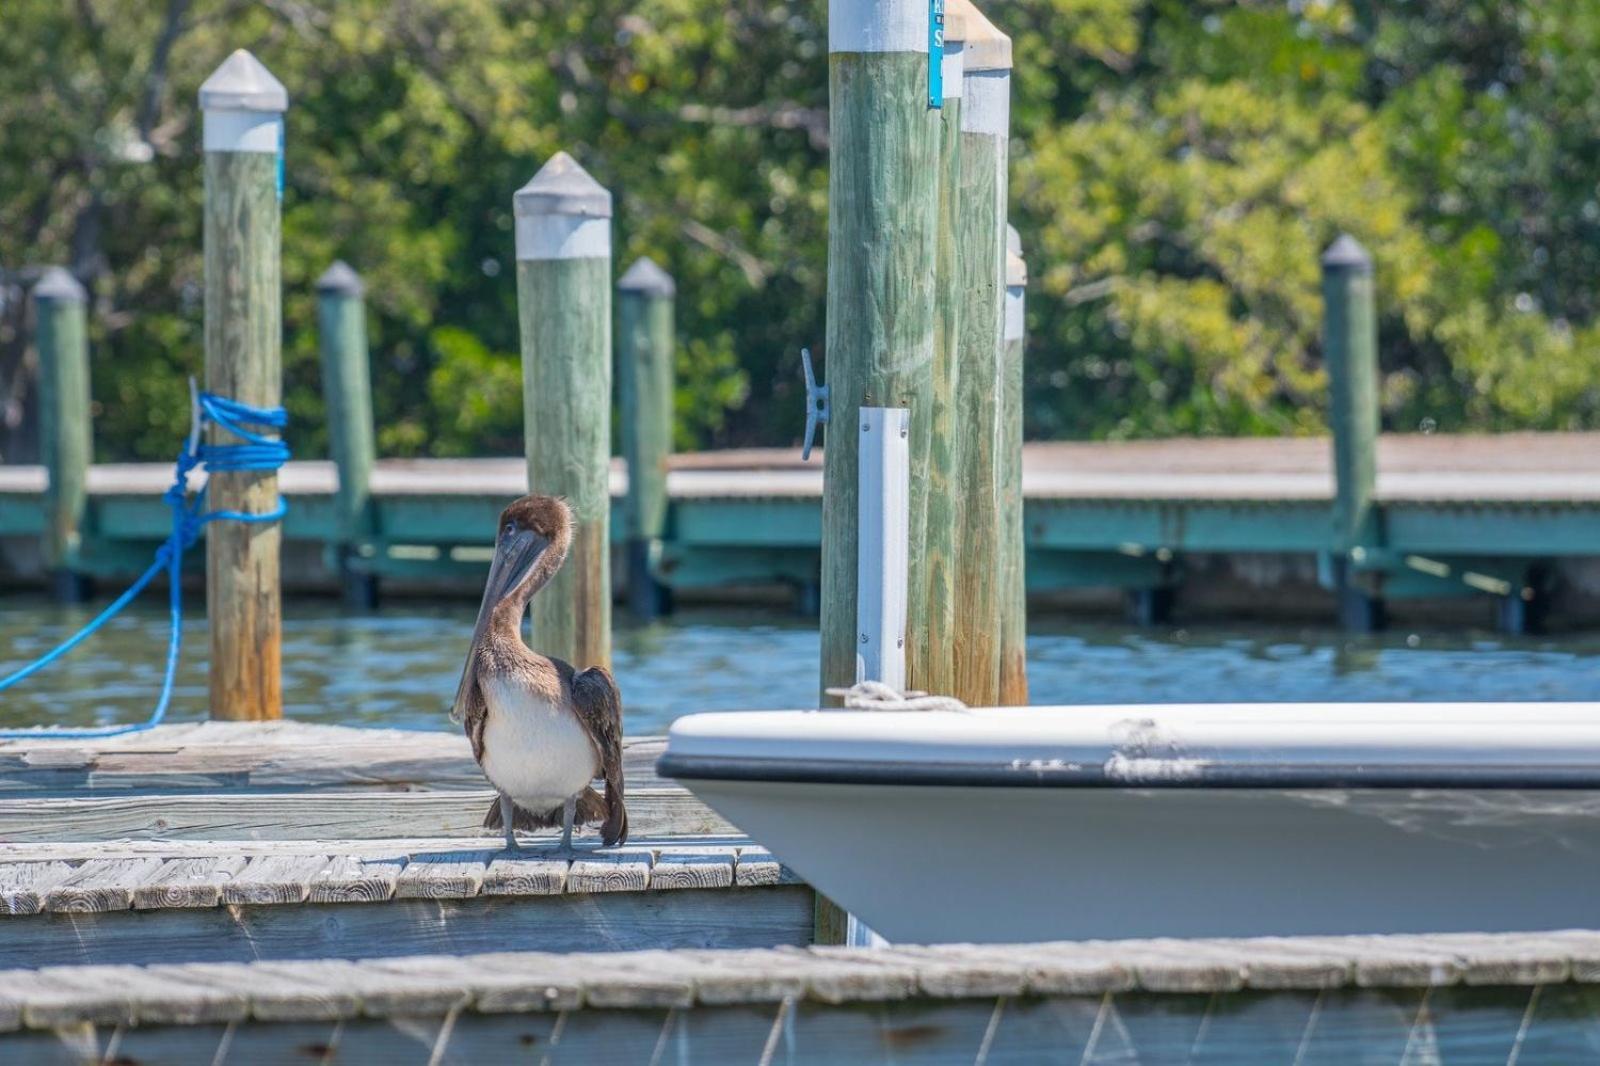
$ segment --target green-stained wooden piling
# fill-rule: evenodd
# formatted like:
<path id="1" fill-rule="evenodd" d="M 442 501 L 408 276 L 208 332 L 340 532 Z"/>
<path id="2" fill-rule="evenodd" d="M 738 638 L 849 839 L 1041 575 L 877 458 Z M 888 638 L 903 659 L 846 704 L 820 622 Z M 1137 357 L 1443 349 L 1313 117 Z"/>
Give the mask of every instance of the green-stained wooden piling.
<path id="1" fill-rule="evenodd" d="M 999 702 L 1003 705 L 1025 705 L 1028 701 L 1026 658 L 1027 625 L 1024 522 L 1022 484 L 1026 264 L 1021 254 L 1020 238 L 1015 229 L 1008 226 L 1008 244 L 1000 422 L 1000 571 L 1001 609 Z"/>
<path id="2" fill-rule="evenodd" d="M 939 112 L 928 105 L 929 8 L 925 0 L 829 0 L 830 100 L 829 250 L 825 373 L 831 392 L 831 422 L 825 449 L 825 487 L 822 504 L 821 687 L 848 686 L 857 681 L 858 451 L 858 413 L 862 406 L 910 408 L 911 483 L 927 477 L 934 343 L 934 264 L 936 252 Z M 911 587 L 918 587 L 924 561 L 920 523 L 914 523 L 909 550 Z"/>
<path id="3" fill-rule="evenodd" d="M 667 462 L 671 454 L 674 402 L 674 280 L 647 256 L 636 261 L 619 280 L 619 330 L 617 367 L 622 445 L 628 473 L 628 487 L 624 508 L 628 601 L 631 612 L 641 619 L 653 619 L 669 610 L 668 591 L 657 579 L 655 568 L 667 524 Z"/>
<path id="4" fill-rule="evenodd" d="M 280 82 L 246 50 L 235 51 L 200 88 L 199 101 L 204 114 L 204 234 L 206 387 L 213 393 L 255 406 L 277 406 L 281 401 L 280 167 L 287 94 Z M 250 720 L 282 717 L 281 658 L 280 524 L 222 521 L 209 524 L 206 535 L 208 628 L 211 636 L 210 711 L 213 718 Z M 276 472 L 224 472 L 211 475 L 206 500 L 210 508 L 263 514 L 274 510 L 279 498 Z M 220 445 L 239 442 L 213 426 L 211 439 Z"/>
<path id="5" fill-rule="evenodd" d="M 962 519 L 957 557 L 956 594 L 961 620 L 954 637 L 955 696 L 976 707 L 999 703 L 1002 600 L 1000 573 L 1000 406 L 1003 353 L 1011 41 L 974 7 L 964 4 L 967 33 L 964 61 L 956 246 L 958 276 L 962 300 L 960 311 L 960 367 L 957 385 L 957 411 L 963 443 L 954 495 Z"/>
<path id="6" fill-rule="evenodd" d="M 1383 538 L 1374 501 L 1376 478 L 1376 448 L 1379 427 L 1377 341 L 1373 264 L 1370 254 L 1352 236 L 1342 235 L 1327 250 L 1322 259 L 1325 310 L 1324 352 L 1329 378 L 1335 478 L 1333 549 L 1341 624 L 1354 631 L 1369 631 L 1382 626 L 1383 612 L 1379 574 L 1360 569 Z"/>
<path id="7" fill-rule="evenodd" d="M 957 272 L 956 239 L 961 132 L 960 123 L 966 29 L 964 8 L 947 4 L 945 12 L 937 187 L 934 317 L 935 332 L 926 476 L 912 478 L 911 517 L 914 539 L 920 534 L 924 562 L 908 597 L 908 688 L 946 694 L 955 691 L 953 647 L 960 614 L 955 585 L 960 516 L 954 496 L 963 433 L 956 411 L 956 394 L 959 366 L 959 313 L 961 297 Z"/>
<path id="8" fill-rule="evenodd" d="M 76 567 L 87 509 L 87 474 L 92 456 L 89 361 L 86 322 L 86 291 L 66 269 L 57 267 L 49 269 L 34 289 L 40 394 L 40 451 L 48 475 L 42 555 L 54 596 L 65 602 L 82 602 L 89 593 L 89 582 Z"/>
<path id="9" fill-rule="evenodd" d="M 336 506 L 336 540 L 331 546 L 345 601 L 350 606 L 370 609 L 377 604 L 377 576 L 359 567 L 360 550 L 376 533 L 370 482 L 376 451 L 371 400 L 371 385 L 363 283 L 356 271 L 341 260 L 332 264 L 317 281 L 319 333 L 327 424 L 331 449 L 340 476 Z"/>
<path id="10" fill-rule="evenodd" d="M 558 151 L 514 197 L 518 295 L 523 370 L 525 439 L 530 491 L 564 497 L 574 511 L 577 527 L 566 564 L 532 604 L 533 642 L 541 652 L 567 660 L 577 668 L 610 664 L 609 469 L 611 430 L 611 196 L 568 153 Z"/>

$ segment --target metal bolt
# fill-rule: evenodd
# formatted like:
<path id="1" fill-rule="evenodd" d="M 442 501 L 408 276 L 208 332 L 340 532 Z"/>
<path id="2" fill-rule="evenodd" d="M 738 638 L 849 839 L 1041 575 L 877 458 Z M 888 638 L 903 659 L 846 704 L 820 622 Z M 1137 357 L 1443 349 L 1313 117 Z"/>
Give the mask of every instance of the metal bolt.
<path id="1" fill-rule="evenodd" d="M 861 428 L 862 432 L 866 432 L 870 431 L 870 424 L 866 424 L 864 423 Z"/>
<path id="2" fill-rule="evenodd" d="M 897 638 L 896 644 L 897 648 L 903 648 L 904 644 L 903 638 Z"/>
<path id="3" fill-rule="evenodd" d="M 860 635 L 860 643 L 865 644 L 869 643 L 869 638 L 867 634 L 864 633 Z"/>

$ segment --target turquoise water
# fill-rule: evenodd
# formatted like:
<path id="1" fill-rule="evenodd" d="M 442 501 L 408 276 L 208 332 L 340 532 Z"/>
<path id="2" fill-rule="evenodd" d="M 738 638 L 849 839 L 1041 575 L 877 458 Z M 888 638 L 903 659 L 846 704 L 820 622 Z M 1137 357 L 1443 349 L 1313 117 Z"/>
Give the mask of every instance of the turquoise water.
<path id="1" fill-rule="evenodd" d="M 1487 633 L 1402 630 L 1372 638 L 1350 638 L 1331 629 L 1269 626 L 1148 630 L 1046 617 L 1034 620 L 1029 645 L 1030 684 L 1034 703 L 1156 703 L 1189 701 L 1600 700 L 1600 634 L 1566 634 L 1556 638 L 1510 639 Z M 397 603 L 371 615 L 351 615 L 327 604 L 290 602 L 284 624 L 285 713 L 311 721 L 449 729 L 446 717 L 476 609 L 470 604 Z M 804 707 L 814 700 L 819 649 L 814 624 L 779 612 L 684 610 L 669 623 L 636 628 L 619 622 L 614 660 L 632 734 L 659 732 L 676 716 L 696 711 Z M 136 721 L 147 715 L 159 686 L 167 619 L 154 600 L 129 612 L 62 663 L 0 696 L 0 727 L 47 723 L 84 726 Z M 32 659 L 91 617 L 92 611 L 12 596 L 0 601 L 0 677 Z M 185 649 L 171 719 L 192 719 L 205 716 L 207 634 L 196 603 L 185 626 Z"/>

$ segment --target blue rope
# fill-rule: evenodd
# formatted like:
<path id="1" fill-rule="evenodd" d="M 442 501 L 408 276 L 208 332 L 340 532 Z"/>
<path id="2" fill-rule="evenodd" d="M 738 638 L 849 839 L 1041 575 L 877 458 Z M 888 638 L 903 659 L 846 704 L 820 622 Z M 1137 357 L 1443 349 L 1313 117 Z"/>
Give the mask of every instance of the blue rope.
<path id="1" fill-rule="evenodd" d="M 168 573 L 170 630 L 162 689 L 154 711 L 147 721 L 130 725 L 85 729 L 54 729 L 0 730 L 0 738 L 94 739 L 148 731 L 161 723 L 170 704 L 181 647 L 182 611 L 180 577 L 183 553 L 195 544 L 206 524 L 220 520 L 260 523 L 277 521 L 287 513 L 287 504 L 280 494 L 275 510 L 258 515 L 228 510 L 203 511 L 205 490 L 189 494 L 188 474 L 203 466 L 209 473 L 275 471 L 291 457 L 286 443 L 249 427 L 280 431 L 287 426 L 287 413 L 282 407 L 258 408 L 207 392 L 196 392 L 191 380 L 193 409 L 191 435 L 176 460 L 174 482 L 162 495 L 172 512 L 172 532 L 158 549 L 153 562 L 126 591 L 79 631 L 32 663 L 0 680 L 2 692 L 61 658 L 99 630 L 134 600 L 164 568 Z M 245 442 L 238 444 L 216 444 L 200 442 L 201 430 L 207 421 Z"/>

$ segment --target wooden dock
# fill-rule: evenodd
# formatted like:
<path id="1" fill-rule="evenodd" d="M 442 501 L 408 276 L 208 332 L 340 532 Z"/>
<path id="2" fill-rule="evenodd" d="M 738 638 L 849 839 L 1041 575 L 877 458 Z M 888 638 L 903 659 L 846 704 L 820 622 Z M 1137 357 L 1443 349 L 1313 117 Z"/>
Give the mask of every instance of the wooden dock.
<path id="1" fill-rule="evenodd" d="M 1102 443 L 1035 443 L 1025 448 L 1023 484 L 1030 592 L 1047 593 L 1086 588 L 1144 590 L 1177 588 L 1193 573 L 1215 574 L 1217 560 L 1237 560 L 1233 576 L 1264 600 L 1285 583 L 1298 598 L 1328 576 L 1317 568 L 1330 554 L 1334 485 L 1326 439 L 1259 439 Z M 1515 434 L 1498 436 L 1388 436 L 1379 441 L 1377 495 L 1384 541 L 1362 564 L 1382 576 L 1387 599 L 1487 596 L 1513 600 L 1544 595 L 1569 570 L 1568 590 L 1584 603 L 1597 600 L 1594 577 L 1575 571 L 1600 551 L 1600 434 Z M 669 588 L 691 592 L 776 583 L 812 588 L 819 564 L 821 463 L 802 464 L 793 450 L 676 455 L 668 476 L 669 511 L 658 576 Z M 521 459 L 379 461 L 371 475 L 376 533 L 351 563 L 383 577 L 414 581 L 481 580 L 503 503 L 525 490 L 526 466 Z M 88 572 L 109 575 L 138 571 L 168 529 L 169 515 L 159 496 L 171 479 L 165 464 L 94 466 L 89 473 L 88 535 L 78 564 Z M 301 551 L 287 580 L 331 586 L 337 578 L 320 564 L 318 550 L 338 536 L 334 465 L 308 460 L 285 466 L 280 482 L 292 505 L 284 526 L 289 549 Z M 0 466 L 0 545 L 11 545 L 13 577 L 26 576 L 43 526 L 44 470 L 38 467 Z M 610 479 L 614 506 L 620 509 L 627 475 L 618 462 Z"/>
<path id="2" fill-rule="evenodd" d="M 150 960 L 204 962 L 374 957 L 519 949 L 552 952 L 681 947 L 701 948 L 800 945 L 812 938 L 814 894 L 786 869 L 680 787 L 653 776 L 660 740 L 634 740 L 627 751 L 632 838 L 624 848 L 598 850 L 591 835 L 573 858 L 554 854 L 549 835 L 512 853 L 480 823 L 493 798 L 460 735 L 280 723 L 192 723 L 94 742 L 36 740 L 0 742 L 0 957 L 15 965 L 111 964 Z"/>
<path id="3" fill-rule="evenodd" d="M 1573 1063 L 1593 1061 L 1600 1042 L 1600 933 L 1570 932 L 1532 935 L 1335 938 L 1182 942 L 1154 941 L 867 949 L 824 948 L 557 955 L 513 952 L 345 961 L 156 964 L 0 970 L 0 1051 L 11 1061 L 81 1063 L 211 1062 L 558 1063 L 1032 1062 L 1135 1063 Z"/>

